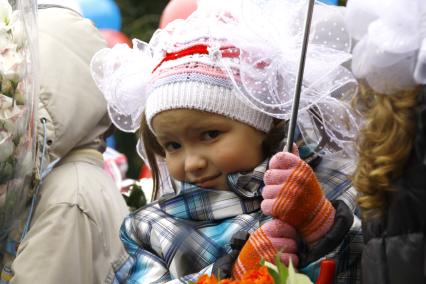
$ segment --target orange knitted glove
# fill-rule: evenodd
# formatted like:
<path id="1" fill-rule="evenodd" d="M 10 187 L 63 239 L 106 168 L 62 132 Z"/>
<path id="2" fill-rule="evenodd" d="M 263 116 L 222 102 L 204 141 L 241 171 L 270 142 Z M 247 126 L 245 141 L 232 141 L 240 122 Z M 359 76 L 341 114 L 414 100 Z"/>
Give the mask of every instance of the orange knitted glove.
<path id="1" fill-rule="evenodd" d="M 279 152 L 272 157 L 269 164 L 269 169 L 265 174 L 264 178 L 265 186 L 262 193 L 264 200 L 262 201 L 261 208 L 264 214 L 270 215 L 283 221 L 293 226 L 302 237 L 311 245 L 328 232 L 334 221 L 335 210 L 331 203 L 326 199 L 322 191 L 319 183 L 311 167 L 296 155 L 286 152 Z M 297 153 L 297 148 L 293 153 Z"/>
<path id="2" fill-rule="evenodd" d="M 282 252 L 281 257 L 281 261 L 288 266 L 290 257 L 294 266 L 297 267 L 298 263 L 296 237 L 296 232 L 294 228 L 278 219 L 274 219 L 267 222 L 253 233 L 243 247 L 238 256 L 238 257 L 233 266 L 232 273 L 232 278 L 239 280 L 247 271 L 259 268 L 262 259 L 274 263 L 274 259 L 278 252 Z"/>

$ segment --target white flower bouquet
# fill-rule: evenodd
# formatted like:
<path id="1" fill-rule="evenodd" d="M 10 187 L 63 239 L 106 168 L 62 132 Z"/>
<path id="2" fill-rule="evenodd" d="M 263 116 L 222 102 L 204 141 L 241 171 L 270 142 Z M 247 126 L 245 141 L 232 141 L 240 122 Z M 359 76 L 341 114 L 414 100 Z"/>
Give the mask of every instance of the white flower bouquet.
<path id="1" fill-rule="evenodd" d="M 31 185 L 34 160 L 35 131 L 34 116 L 35 87 L 34 72 L 34 42 L 31 38 L 35 35 L 30 33 L 34 27 L 35 13 L 34 3 L 17 0 L 15 1 L 0 0 L 0 239 L 6 235 L 28 200 L 28 195 Z"/>

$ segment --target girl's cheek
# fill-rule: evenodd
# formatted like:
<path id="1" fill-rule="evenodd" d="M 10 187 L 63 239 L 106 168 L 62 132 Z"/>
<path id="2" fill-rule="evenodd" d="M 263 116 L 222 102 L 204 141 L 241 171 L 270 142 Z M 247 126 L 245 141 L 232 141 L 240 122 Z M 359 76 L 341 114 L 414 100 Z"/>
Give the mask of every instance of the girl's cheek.
<path id="1" fill-rule="evenodd" d="M 217 150 L 215 154 L 215 158 L 214 158 L 217 164 L 219 164 L 223 167 L 222 171 L 232 171 L 236 164 L 238 164 L 241 157 L 238 157 L 237 153 L 235 151 L 231 151 L 227 149 L 225 150 Z"/>
<path id="2" fill-rule="evenodd" d="M 173 178 L 179 180 L 179 181 L 183 181 L 185 178 L 184 167 L 182 163 L 181 163 L 176 159 L 170 159 L 170 158 L 166 160 L 167 167 L 170 174 Z"/>

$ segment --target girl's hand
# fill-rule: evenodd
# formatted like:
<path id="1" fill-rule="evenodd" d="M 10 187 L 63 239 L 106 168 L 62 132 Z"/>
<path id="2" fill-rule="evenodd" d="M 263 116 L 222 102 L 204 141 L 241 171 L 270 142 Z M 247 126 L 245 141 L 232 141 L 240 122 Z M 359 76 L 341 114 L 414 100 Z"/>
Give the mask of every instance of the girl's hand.
<path id="1" fill-rule="evenodd" d="M 296 237 L 296 230 L 291 226 L 277 219 L 272 220 L 267 222 L 254 232 L 243 247 L 234 264 L 232 271 L 233 278 L 240 279 L 247 271 L 258 268 L 262 259 L 274 263 L 275 256 L 280 252 L 281 261 L 288 266 L 290 258 L 294 266 L 297 267 L 298 263 Z"/>
<path id="2" fill-rule="evenodd" d="M 293 146 L 294 154 L 286 152 L 280 152 L 274 155 L 270 161 L 269 168 L 264 177 L 265 186 L 262 193 L 264 199 L 261 205 L 263 213 L 269 215 L 293 226 L 297 231 L 308 243 L 312 244 L 328 232 L 334 221 L 335 210 L 329 201 L 325 198 L 315 174 L 309 165 L 299 158 L 296 146 Z"/>

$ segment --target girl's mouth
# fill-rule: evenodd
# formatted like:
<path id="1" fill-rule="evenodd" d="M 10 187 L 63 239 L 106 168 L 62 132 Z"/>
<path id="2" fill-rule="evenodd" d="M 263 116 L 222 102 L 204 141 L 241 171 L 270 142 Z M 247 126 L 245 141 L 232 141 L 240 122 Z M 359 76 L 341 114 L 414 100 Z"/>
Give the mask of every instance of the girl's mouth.
<path id="1" fill-rule="evenodd" d="M 217 175 L 206 177 L 205 177 L 198 179 L 194 180 L 193 183 L 200 187 L 205 188 L 209 188 L 213 186 L 213 184 L 214 180 L 220 176 L 222 174 L 217 174 Z"/>

